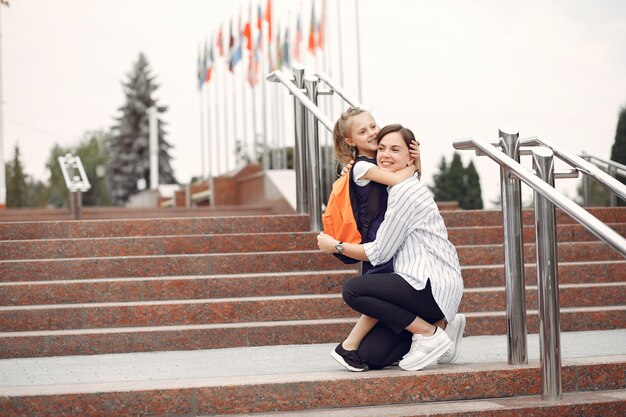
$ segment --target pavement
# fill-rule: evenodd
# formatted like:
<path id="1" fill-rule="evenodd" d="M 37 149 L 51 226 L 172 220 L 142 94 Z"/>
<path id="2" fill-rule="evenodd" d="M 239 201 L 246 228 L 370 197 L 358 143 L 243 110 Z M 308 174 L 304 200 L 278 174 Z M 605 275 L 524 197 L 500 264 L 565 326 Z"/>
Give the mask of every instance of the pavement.
<path id="1" fill-rule="evenodd" d="M 109 354 L 99 355 L 4 359 L 0 360 L 0 396 L 18 393 L 46 391 L 56 386 L 91 386 L 104 383 L 118 383 L 122 386 L 134 385 L 143 386 L 164 384 L 172 387 L 178 380 L 183 386 L 189 379 L 213 380 L 217 384 L 220 378 L 234 377 L 242 378 L 264 375 L 283 376 L 312 373 L 318 375 L 328 372 L 332 375 L 345 370 L 329 356 L 335 344 L 312 344 L 308 345 L 288 345 L 185 351 Z M 561 332 L 561 358 L 598 357 L 626 355 L 626 329 L 602 331 Z M 463 338 L 460 356 L 455 364 L 478 364 L 484 362 L 496 362 L 507 363 L 507 351 L 506 336 L 475 336 Z M 528 361 L 539 360 L 539 336 L 531 333 L 528 337 Z M 429 368 L 439 366 L 433 363 Z"/>

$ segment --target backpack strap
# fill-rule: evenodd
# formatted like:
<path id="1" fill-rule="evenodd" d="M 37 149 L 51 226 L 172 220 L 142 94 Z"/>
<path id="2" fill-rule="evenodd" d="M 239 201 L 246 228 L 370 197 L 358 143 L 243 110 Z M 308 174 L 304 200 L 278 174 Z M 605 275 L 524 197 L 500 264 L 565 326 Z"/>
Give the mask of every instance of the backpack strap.
<path id="1" fill-rule="evenodd" d="M 363 220 L 363 224 L 361 232 L 363 242 L 367 239 L 368 233 L 372 222 L 377 216 L 379 212 L 380 200 L 381 192 L 386 192 L 382 190 L 383 186 L 375 182 L 370 191 L 368 198 L 368 204 L 367 204 L 365 217 Z"/>

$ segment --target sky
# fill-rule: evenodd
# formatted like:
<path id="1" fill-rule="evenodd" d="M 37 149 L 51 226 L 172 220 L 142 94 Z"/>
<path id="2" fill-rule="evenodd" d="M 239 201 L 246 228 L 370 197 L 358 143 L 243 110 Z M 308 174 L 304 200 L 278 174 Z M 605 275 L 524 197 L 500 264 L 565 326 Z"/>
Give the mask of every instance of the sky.
<path id="1" fill-rule="evenodd" d="M 401 123 L 413 130 L 420 140 L 425 182 L 430 184 L 442 157 L 450 161 L 455 140 L 471 136 L 495 141 L 500 126 L 515 126 L 523 137 L 541 135 L 572 152 L 585 152 L 608 159 L 620 109 L 626 105 L 626 1 L 618 0 L 439 1 L 401 0 L 381 0 L 327 0 L 327 48 L 315 57 L 305 53 L 302 60 L 310 73 L 323 69 L 348 92 L 369 108 L 379 124 Z M 234 139 L 252 131 L 252 91 L 243 87 L 244 65 L 237 66 L 233 77 L 218 67 L 214 80 L 199 94 L 196 72 L 198 48 L 224 25 L 246 13 L 251 1 L 187 0 L 11 0 L 0 12 L 3 119 L 3 148 L 5 161 L 12 159 L 14 145 L 19 144 L 26 172 L 39 180 L 47 179 L 45 163 L 54 144 L 76 146 L 87 131 L 111 128 L 124 101 L 122 84 L 141 51 L 146 56 L 159 87 L 155 98 L 169 109 L 161 118 L 166 121 L 174 171 L 179 182 L 188 182 L 193 176 L 234 167 Z M 270 144 L 293 144 L 292 100 L 281 85 L 266 84 L 267 139 Z M 274 27 L 289 28 L 293 39 L 296 17 L 300 13 L 305 40 L 308 34 L 312 0 L 273 0 Z M 488 208 L 499 193 L 499 167 L 488 159 L 463 150 L 463 162 L 474 161 L 481 178 L 484 203 Z M 337 99 L 323 99 L 320 107 L 334 121 L 345 106 Z M 579 180 L 560 180 L 556 188 L 573 197 Z M 257 133 L 261 135 L 261 87 L 255 88 Z M 223 124 L 224 109 L 238 108 L 238 120 Z M 225 102 L 221 94 L 225 90 L 236 99 Z M 323 0 L 314 0 L 318 17 Z M 522 157 L 522 165 L 531 166 L 528 157 Z"/>

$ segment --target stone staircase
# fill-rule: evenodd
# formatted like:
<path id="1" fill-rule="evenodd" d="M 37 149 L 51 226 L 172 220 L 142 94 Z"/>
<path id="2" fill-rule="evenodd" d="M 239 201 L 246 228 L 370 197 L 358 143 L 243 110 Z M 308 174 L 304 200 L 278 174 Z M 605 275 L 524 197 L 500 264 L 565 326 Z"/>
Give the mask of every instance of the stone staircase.
<path id="1" fill-rule="evenodd" d="M 596 356 L 563 360 L 564 400 L 557 404 L 537 401 L 541 389 L 537 360 L 522 366 L 510 366 L 504 361 L 465 362 L 414 373 L 395 368 L 358 374 L 343 371 L 332 363 L 325 369 L 330 344 L 343 340 L 356 320 L 356 314 L 343 303 L 340 294 L 341 284 L 358 271 L 317 250 L 314 232 L 309 232 L 307 216 L 269 215 L 262 211 L 231 217 L 185 217 L 68 221 L 7 221 L 0 223 L 0 357 L 5 361 L 63 361 L 65 357 L 99 358 L 111 354 L 138 355 L 167 351 L 177 355 L 205 354 L 214 356 L 226 351 L 246 358 L 261 349 L 279 353 L 285 362 L 298 349 L 313 349 L 309 371 L 204 377 L 79 384 L 44 384 L 28 386 L 0 382 L 0 416 L 37 415 L 201 415 L 288 412 L 298 415 L 494 415 L 570 415 L 625 415 L 626 405 L 626 347 L 607 356 L 599 346 Z M 623 332 L 626 327 L 626 260 L 563 213 L 558 213 L 558 252 L 562 332 Z M 506 334 L 501 212 L 452 210 L 441 212 L 460 257 L 466 289 L 460 310 L 467 315 L 466 344 L 480 349 L 488 338 Z M 530 211 L 524 213 L 524 229 L 529 333 L 537 333 L 533 219 Z M 597 208 L 589 211 L 624 236 L 626 232 L 626 208 Z M 481 403 L 475 399 L 492 399 Z"/>

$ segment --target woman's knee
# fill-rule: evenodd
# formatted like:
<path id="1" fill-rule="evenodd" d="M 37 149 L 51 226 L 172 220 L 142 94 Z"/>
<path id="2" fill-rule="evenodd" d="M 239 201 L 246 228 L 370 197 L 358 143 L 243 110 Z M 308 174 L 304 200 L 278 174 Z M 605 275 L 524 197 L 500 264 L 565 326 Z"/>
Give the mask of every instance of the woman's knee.
<path id="1" fill-rule="evenodd" d="M 349 280 L 344 283 L 342 289 L 342 296 L 345 302 L 350 306 L 361 296 L 359 290 L 361 287 L 361 277 L 357 277 Z"/>

